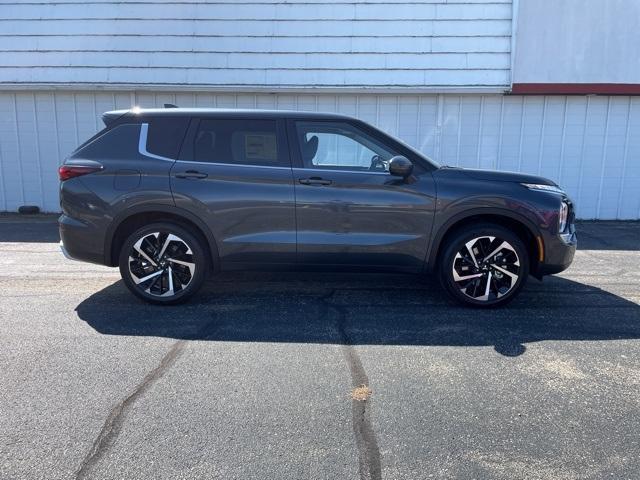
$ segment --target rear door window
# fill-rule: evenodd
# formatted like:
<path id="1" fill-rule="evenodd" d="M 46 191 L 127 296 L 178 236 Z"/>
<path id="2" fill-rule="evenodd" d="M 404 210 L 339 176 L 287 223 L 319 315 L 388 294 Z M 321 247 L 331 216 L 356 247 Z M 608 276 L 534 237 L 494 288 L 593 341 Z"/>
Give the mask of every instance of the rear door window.
<path id="1" fill-rule="evenodd" d="M 200 162 L 243 165 L 270 166 L 290 167 L 290 163 L 282 126 L 277 120 L 219 119 L 202 119 L 194 139 L 194 160 Z"/>

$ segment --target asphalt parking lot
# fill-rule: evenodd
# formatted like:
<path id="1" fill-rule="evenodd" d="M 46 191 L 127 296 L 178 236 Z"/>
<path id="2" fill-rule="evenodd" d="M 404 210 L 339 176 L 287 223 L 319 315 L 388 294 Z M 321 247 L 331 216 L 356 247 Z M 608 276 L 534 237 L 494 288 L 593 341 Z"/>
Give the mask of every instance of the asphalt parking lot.
<path id="1" fill-rule="evenodd" d="M 638 479 L 640 473 L 640 223 L 584 223 L 579 226 L 580 247 L 572 268 L 541 283 L 531 278 L 522 295 L 505 309 L 482 311 L 458 307 L 447 300 L 434 282 L 411 276 L 367 274 L 289 273 L 225 274 L 213 279 L 192 303 L 174 308 L 144 305 L 127 292 L 114 269 L 65 260 L 58 251 L 56 226 L 52 217 L 3 216 L 0 225 L 0 479 L 114 478 L 407 479 Z M 353 400 L 353 389 L 363 385 L 362 398 Z"/>

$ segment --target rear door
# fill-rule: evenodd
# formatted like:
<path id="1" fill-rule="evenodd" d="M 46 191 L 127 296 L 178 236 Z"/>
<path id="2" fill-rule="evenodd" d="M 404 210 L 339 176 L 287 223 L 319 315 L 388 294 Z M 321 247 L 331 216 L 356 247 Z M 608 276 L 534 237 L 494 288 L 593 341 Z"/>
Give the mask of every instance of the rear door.
<path id="1" fill-rule="evenodd" d="M 196 214 L 207 223 L 215 238 L 223 268 L 256 263 L 285 264 L 295 263 L 296 241 L 294 191 L 291 165 L 283 120 L 266 118 L 205 117 L 193 119 L 179 158 L 171 169 L 171 185 L 176 205 Z"/>

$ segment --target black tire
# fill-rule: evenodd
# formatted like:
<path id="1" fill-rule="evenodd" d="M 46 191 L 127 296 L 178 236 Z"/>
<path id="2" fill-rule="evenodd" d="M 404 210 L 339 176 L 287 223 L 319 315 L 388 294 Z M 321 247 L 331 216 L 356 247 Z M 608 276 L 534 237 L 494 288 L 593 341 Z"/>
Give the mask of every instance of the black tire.
<path id="1" fill-rule="evenodd" d="M 501 306 L 512 300 L 525 285 L 529 272 L 529 255 L 525 244 L 521 238 L 506 228 L 495 224 L 483 223 L 460 229 L 452 234 L 448 239 L 439 263 L 439 276 L 441 284 L 451 297 L 464 305 L 485 308 Z"/>
<path id="2" fill-rule="evenodd" d="M 140 228 L 130 234 L 123 244 L 119 256 L 119 266 L 122 279 L 129 290 L 138 297 L 150 303 L 164 305 L 171 305 L 184 302 L 199 290 L 207 277 L 210 262 L 206 248 L 198 237 L 183 227 L 169 222 L 157 222 Z"/>

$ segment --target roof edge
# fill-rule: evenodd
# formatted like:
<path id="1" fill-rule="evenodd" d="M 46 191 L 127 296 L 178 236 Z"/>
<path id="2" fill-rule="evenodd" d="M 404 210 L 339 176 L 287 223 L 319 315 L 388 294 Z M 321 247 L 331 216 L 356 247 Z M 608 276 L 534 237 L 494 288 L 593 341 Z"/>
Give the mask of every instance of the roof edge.
<path id="1" fill-rule="evenodd" d="M 167 92 L 178 93 L 176 92 L 228 93 L 293 94 L 309 93 L 314 94 L 427 94 L 503 94 L 509 91 L 510 85 L 479 85 L 457 86 L 440 85 L 406 86 L 395 85 L 387 86 L 350 85 L 346 86 L 298 86 L 290 85 L 276 86 L 254 85 L 211 85 L 159 84 L 113 83 L 106 84 L 98 83 L 34 83 L 0 82 L 0 90 L 24 90 L 29 91 L 38 90 L 83 91 Z"/>

